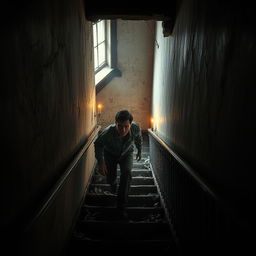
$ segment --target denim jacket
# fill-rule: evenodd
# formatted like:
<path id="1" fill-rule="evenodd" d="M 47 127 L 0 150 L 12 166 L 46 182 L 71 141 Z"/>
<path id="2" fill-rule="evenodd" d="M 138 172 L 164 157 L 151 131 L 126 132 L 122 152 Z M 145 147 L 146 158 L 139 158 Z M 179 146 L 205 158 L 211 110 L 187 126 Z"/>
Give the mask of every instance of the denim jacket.
<path id="1" fill-rule="evenodd" d="M 115 157 L 119 158 L 129 152 L 133 152 L 134 150 L 134 143 L 138 151 L 138 153 L 141 153 L 142 143 L 142 136 L 139 124 L 132 121 L 131 126 L 131 127 L 128 133 L 125 137 L 121 138 L 120 138 L 115 124 L 113 124 L 105 128 L 95 141 L 94 143 L 95 149 L 95 156 L 99 164 L 103 163 L 104 161 L 104 151 L 105 151 L 109 154 L 113 155 Z"/>

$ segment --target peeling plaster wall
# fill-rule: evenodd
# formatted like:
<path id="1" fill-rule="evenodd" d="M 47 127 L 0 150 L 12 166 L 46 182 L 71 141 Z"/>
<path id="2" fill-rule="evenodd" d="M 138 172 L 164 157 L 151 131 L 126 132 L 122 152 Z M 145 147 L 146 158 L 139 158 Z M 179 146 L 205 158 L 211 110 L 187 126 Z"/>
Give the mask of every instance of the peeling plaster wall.
<path id="1" fill-rule="evenodd" d="M 92 38 L 91 23 L 85 20 L 83 1 L 78 0 L 52 1 L 42 1 L 27 1 L 17 4 L 9 4 L 5 9 L 6 13 L 13 14 L 1 22 L 1 60 L 4 65 L 2 70 L 1 83 L 1 145 L 4 152 L 2 156 L 1 179 L 1 230 L 7 238 L 7 231 L 14 232 L 9 236 L 15 235 L 15 241 L 22 236 L 19 232 L 24 226 L 42 200 L 59 178 L 77 151 L 85 141 L 97 123 L 94 114 L 96 101 L 93 71 Z M 86 187 L 94 162 L 93 148 L 91 147 L 78 166 L 48 210 L 32 228 L 27 241 L 31 250 L 35 250 L 31 255 L 56 255 L 63 245 Z M 29 239 L 33 239 L 33 244 Z"/>
<path id="2" fill-rule="evenodd" d="M 156 133 L 163 139 L 194 167 L 199 174 L 224 198 L 235 206 L 241 209 L 241 214 L 251 214 L 251 211 L 246 212 L 246 207 L 250 208 L 255 199 L 255 172 L 254 168 L 255 124 L 255 95 L 256 71 L 255 67 L 256 49 L 255 15 L 252 11 L 253 7 L 247 4 L 209 1 L 197 0 L 191 1 L 185 0 L 180 7 L 172 36 L 163 38 L 161 24 L 157 23 L 156 39 L 159 43 L 160 48 L 155 48 L 155 54 L 153 88 L 152 96 L 153 100 L 152 112 L 156 123 Z"/>
<path id="3" fill-rule="evenodd" d="M 105 87 L 97 95 L 97 103 L 101 103 L 103 107 L 102 113 L 97 122 L 104 127 L 114 122 L 114 119 L 116 112 L 122 109 L 128 109 L 134 115 L 134 120 L 140 124 L 142 129 L 146 129 L 150 126 L 151 104 L 152 72 L 154 48 L 154 44 L 155 22 L 151 21 L 131 21 L 117 20 L 117 49 L 118 67 L 122 73 L 122 77 L 116 77 Z"/>

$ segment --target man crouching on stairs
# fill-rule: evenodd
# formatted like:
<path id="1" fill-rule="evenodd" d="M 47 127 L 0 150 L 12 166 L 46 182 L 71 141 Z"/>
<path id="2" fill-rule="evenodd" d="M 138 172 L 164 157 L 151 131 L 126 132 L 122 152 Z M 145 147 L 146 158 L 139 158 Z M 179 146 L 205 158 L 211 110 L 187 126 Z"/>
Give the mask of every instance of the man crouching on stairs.
<path id="1" fill-rule="evenodd" d="M 117 164 L 119 164 L 121 173 L 119 187 L 117 195 L 117 206 L 118 214 L 121 218 L 128 219 L 128 216 L 125 207 L 127 203 L 129 190 L 132 176 L 131 173 L 133 165 L 133 159 L 134 143 L 138 151 L 136 155 L 137 161 L 141 160 L 142 138 L 141 130 L 139 124 L 134 122 L 132 114 L 128 110 L 123 110 L 116 113 L 115 120 L 115 124 L 111 124 L 103 130 L 94 143 L 95 149 L 95 156 L 98 162 L 98 169 L 99 173 L 105 176 L 111 187 L 111 191 L 114 195 L 117 191 Z"/>

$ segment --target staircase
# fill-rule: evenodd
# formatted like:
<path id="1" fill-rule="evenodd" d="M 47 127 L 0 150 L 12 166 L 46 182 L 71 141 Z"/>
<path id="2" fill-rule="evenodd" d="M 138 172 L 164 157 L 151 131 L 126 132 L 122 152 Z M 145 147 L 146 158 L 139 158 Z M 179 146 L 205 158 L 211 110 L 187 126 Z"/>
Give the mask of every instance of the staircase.
<path id="1" fill-rule="evenodd" d="M 162 255 L 175 255 L 176 251 L 175 243 L 171 233 L 170 227 L 167 221 L 165 214 L 150 166 L 149 161 L 149 156 L 148 137 L 144 135 L 142 155 L 142 159 L 138 162 L 134 159 L 134 166 L 132 172 L 132 178 L 127 207 L 128 219 L 121 219 L 117 213 L 115 205 L 117 196 L 110 193 L 110 187 L 106 182 L 106 178 L 98 174 L 95 170 L 81 210 L 79 219 L 76 226 L 68 251 L 68 255 L 81 255 L 81 252 L 85 252 L 92 251 L 98 253 L 111 253 L 112 255 L 119 254 L 123 252 L 133 253 L 156 253 Z M 120 169 L 117 174 L 120 175 Z"/>

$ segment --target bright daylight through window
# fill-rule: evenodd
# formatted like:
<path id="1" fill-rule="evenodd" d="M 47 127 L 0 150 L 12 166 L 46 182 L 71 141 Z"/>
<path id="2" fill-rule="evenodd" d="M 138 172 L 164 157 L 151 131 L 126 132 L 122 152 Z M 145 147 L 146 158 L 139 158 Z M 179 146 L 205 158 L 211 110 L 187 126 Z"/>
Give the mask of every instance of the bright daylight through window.
<path id="1" fill-rule="evenodd" d="M 93 22 L 93 35 L 94 57 L 94 66 L 95 78 L 96 92 L 102 89 L 106 84 L 110 82 L 112 78 L 117 76 L 121 76 L 121 72 L 117 68 L 117 58 L 116 27 L 116 21 L 104 20 L 98 20 L 97 22 Z"/>
<path id="2" fill-rule="evenodd" d="M 106 21 L 102 20 L 99 21 L 93 24 L 93 28 L 94 48 L 94 67 L 95 73 L 99 72 L 103 67 L 107 65 L 106 54 Z"/>

